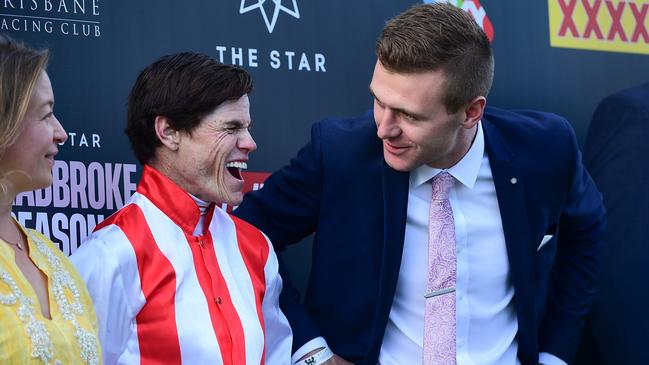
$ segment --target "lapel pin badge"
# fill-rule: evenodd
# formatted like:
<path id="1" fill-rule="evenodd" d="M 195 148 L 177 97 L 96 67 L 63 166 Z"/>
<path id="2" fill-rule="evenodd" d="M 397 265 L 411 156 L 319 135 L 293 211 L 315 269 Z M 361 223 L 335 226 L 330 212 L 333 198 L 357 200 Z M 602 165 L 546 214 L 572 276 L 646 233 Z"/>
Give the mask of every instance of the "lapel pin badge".
<path id="1" fill-rule="evenodd" d="M 510 180 L 511 184 L 516 184 L 518 181 L 516 177 L 512 177 Z"/>

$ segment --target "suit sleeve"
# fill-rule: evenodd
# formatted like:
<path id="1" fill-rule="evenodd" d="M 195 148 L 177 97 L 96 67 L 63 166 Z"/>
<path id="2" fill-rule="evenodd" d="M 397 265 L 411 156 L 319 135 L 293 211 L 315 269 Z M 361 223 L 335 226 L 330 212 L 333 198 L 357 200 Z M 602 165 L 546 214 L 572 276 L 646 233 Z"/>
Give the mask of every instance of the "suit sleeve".
<path id="1" fill-rule="evenodd" d="M 121 270 L 116 256 L 104 240 L 91 235 L 71 257 L 71 261 L 86 284 L 94 305 L 99 325 L 99 335 L 105 365 L 116 364 L 125 349 L 136 313 L 128 298 L 132 298 L 127 289 L 133 285 L 126 285 L 127 281 L 133 283 L 133 277 L 125 278 Z"/>
<path id="2" fill-rule="evenodd" d="M 265 233 L 273 243 L 275 250 L 281 253 L 287 246 L 300 241 L 313 233 L 316 229 L 321 198 L 322 180 L 323 176 L 322 171 L 319 124 L 315 124 L 311 131 L 311 140 L 288 165 L 271 175 L 266 181 L 262 189 L 247 193 L 242 203 L 234 212 L 235 215 L 249 222 Z M 301 302 L 299 293 L 292 284 L 290 277 L 280 255 L 279 260 L 279 270 L 284 283 L 280 298 L 280 304 L 293 330 L 293 351 L 299 349 L 304 343 L 322 335 Z"/>
<path id="3" fill-rule="evenodd" d="M 540 326 L 540 351 L 552 354 L 569 363 L 572 361 L 579 341 L 584 318 L 590 308 L 595 292 L 595 282 L 599 266 L 599 259 L 606 223 L 605 212 L 601 195 L 582 163 L 581 156 L 574 133 L 568 122 L 563 120 L 564 127 L 567 131 L 567 144 L 570 149 L 570 160 L 568 185 L 565 194 L 565 204 L 559 221 L 558 248 L 550 280 L 545 313 Z"/>
<path id="4" fill-rule="evenodd" d="M 649 257 L 649 215 L 643 212 L 643 207 L 649 207 L 649 194 L 644 193 L 649 177 L 649 166 L 646 159 L 649 154 L 649 84 L 607 97 L 601 102 L 594 114 L 589 130 L 584 152 L 586 164 L 593 178 L 603 195 L 607 212 L 608 225 L 602 257 L 602 267 L 598 282 L 598 291 L 594 305 L 589 315 L 589 333 L 582 342 L 580 354 L 585 364 L 594 362 L 599 358 L 604 363 L 633 364 L 647 362 L 644 333 L 649 327 L 649 317 L 644 315 L 649 301 L 649 266 L 646 262 Z M 596 357 L 591 350 L 598 347 Z"/>

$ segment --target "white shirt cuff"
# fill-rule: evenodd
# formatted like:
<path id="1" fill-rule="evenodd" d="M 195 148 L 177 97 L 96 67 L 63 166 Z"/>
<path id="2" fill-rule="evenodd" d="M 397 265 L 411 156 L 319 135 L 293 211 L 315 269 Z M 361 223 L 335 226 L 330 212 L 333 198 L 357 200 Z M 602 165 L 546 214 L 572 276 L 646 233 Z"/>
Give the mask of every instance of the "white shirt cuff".
<path id="1" fill-rule="evenodd" d="M 292 364 L 295 364 L 299 362 L 299 360 L 307 354 L 319 348 L 328 348 L 328 345 L 326 341 L 323 337 L 316 337 L 306 343 L 302 346 L 292 355 L 291 360 Z"/>
<path id="2" fill-rule="evenodd" d="M 567 365 L 567 363 L 559 358 L 549 353 L 543 352 L 539 354 L 539 361 L 541 364 L 548 365 Z"/>

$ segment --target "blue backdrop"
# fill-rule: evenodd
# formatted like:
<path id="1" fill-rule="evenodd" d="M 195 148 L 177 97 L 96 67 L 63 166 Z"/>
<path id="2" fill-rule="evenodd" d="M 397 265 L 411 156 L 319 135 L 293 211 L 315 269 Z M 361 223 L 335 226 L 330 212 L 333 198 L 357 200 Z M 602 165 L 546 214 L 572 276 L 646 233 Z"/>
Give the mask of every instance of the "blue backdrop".
<path id="1" fill-rule="evenodd" d="M 242 65 L 252 73 L 255 83 L 252 100 L 253 134 L 259 146 L 249 165 L 251 171 L 272 172 L 288 161 L 307 140 L 311 123 L 327 116 L 355 116 L 372 106 L 368 87 L 375 60 L 373 47 L 385 21 L 415 3 L 411 1 L 327 1 L 201 0 L 183 1 L 161 0 L 4 0 L 0 5 L 0 31 L 34 46 L 50 48 L 52 55 L 49 70 L 56 97 L 56 113 L 71 136 L 62 148 L 55 168 L 53 188 L 18 196 L 14 212 L 27 227 L 35 227 L 59 243 L 64 252 L 71 253 L 99 221 L 121 206 L 135 188 L 141 169 L 131 152 L 124 132 L 127 94 L 138 72 L 161 55 L 188 50 L 203 52 L 227 63 Z M 649 80 L 648 0 L 631 2 L 559 0 L 535 1 L 458 0 L 451 2 L 472 13 L 492 37 L 496 58 L 496 77 L 488 102 L 499 107 L 540 109 L 564 115 L 571 121 L 582 144 L 594 109 L 601 98 L 615 91 Z M 299 287 L 305 285 L 309 269 L 308 243 L 286 253 Z"/>

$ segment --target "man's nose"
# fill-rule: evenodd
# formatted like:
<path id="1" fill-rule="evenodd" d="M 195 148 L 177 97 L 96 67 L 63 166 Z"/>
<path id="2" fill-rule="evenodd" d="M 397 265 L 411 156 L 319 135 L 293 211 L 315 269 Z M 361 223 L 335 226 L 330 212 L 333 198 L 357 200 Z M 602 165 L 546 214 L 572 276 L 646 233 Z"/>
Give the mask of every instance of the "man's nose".
<path id="1" fill-rule="evenodd" d="M 393 138 L 399 135 L 400 131 L 396 118 L 396 116 L 394 112 L 386 108 L 377 118 L 377 136 L 382 139 Z"/>

